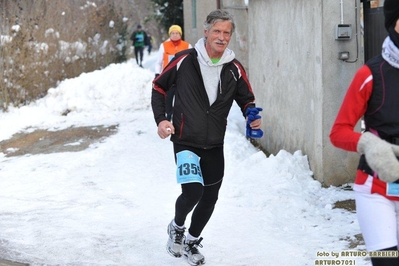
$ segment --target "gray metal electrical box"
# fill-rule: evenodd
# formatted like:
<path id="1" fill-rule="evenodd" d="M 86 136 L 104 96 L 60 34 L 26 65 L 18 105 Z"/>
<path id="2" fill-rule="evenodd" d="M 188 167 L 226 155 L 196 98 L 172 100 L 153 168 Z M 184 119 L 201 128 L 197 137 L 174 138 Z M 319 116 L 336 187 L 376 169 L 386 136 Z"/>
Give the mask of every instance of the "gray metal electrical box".
<path id="1" fill-rule="evenodd" d="M 350 40 L 352 35 L 352 31 L 351 24 L 338 24 L 336 27 L 335 36 L 335 40 Z"/>

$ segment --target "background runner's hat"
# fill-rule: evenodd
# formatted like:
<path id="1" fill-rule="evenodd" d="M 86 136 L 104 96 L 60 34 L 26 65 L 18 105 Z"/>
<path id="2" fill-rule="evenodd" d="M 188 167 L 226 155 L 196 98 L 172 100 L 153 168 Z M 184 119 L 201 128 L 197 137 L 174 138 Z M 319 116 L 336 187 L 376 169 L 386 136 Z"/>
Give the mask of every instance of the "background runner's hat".
<path id="1" fill-rule="evenodd" d="M 182 30 L 180 26 L 178 25 L 172 25 L 169 29 L 168 34 L 171 35 L 169 34 L 173 31 L 178 31 L 182 37 L 183 34 L 182 33 Z"/>
<path id="2" fill-rule="evenodd" d="M 396 22 L 399 18 L 399 1 L 397 0 L 385 0 L 384 3 L 384 8 L 385 24 L 385 28 L 388 30 L 391 26 L 395 27 Z"/>

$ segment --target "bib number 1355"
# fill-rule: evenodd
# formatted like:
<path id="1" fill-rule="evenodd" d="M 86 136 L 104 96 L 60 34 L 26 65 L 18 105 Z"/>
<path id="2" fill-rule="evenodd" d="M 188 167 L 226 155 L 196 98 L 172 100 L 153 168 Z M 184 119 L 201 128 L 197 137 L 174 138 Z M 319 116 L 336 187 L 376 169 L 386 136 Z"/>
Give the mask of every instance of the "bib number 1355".
<path id="1" fill-rule="evenodd" d="M 199 164 L 200 158 L 194 153 L 190 151 L 186 150 L 185 150 L 176 154 L 177 158 L 177 172 L 176 170 L 177 183 L 180 184 L 190 183 L 197 182 L 201 183 L 203 186 L 203 179 L 200 166 Z"/>

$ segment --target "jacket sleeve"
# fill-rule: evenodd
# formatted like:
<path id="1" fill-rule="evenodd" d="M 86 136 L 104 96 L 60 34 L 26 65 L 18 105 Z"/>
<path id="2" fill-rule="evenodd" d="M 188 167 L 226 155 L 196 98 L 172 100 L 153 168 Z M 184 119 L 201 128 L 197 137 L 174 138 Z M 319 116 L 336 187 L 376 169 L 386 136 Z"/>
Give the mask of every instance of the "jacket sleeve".
<path id="1" fill-rule="evenodd" d="M 135 42 L 135 33 L 134 31 L 130 37 L 130 39 L 133 43 L 134 46 Z"/>
<path id="2" fill-rule="evenodd" d="M 235 100 L 240 107 L 244 117 L 245 115 L 246 109 L 249 107 L 255 107 L 255 97 L 250 83 L 245 70 L 242 65 L 238 61 L 234 60 L 233 64 L 234 63 L 238 70 L 239 76 L 238 75 L 237 86 L 237 92 L 235 98 Z"/>
<path id="3" fill-rule="evenodd" d="M 180 61 L 181 57 L 177 58 L 175 56 L 171 61 L 158 77 L 153 80 L 153 86 L 151 100 L 151 104 L 156 124 L 158 125 L 161 121 L 166 120 L 165 111 L 166 113 L 165 106 L 166 92 L 174 85 L 177 77 L 177 63 Z"/>
<path id="4" fill-rule="evenodd" d="M 164 46 L 162 42 L 157 53 L 157 58 L 155 63 L 154 70 L 155 74 L 160 74 L 162 71 L 163 62 L 164 50 Z"/>
<path id="5" fill-rule="evenodd" d="M 357 150 L 357 144 L 362 133 L 355 131 L 355 126 L 367 110 L 367 103 L 372 93 L 373 81 L 371 72 L 368 66 L 364 65 L 355 75 L 348 89 L 331 130 L 330 135 L 330 140 L 333 145 L 344 150 L 356 152 Z"/>

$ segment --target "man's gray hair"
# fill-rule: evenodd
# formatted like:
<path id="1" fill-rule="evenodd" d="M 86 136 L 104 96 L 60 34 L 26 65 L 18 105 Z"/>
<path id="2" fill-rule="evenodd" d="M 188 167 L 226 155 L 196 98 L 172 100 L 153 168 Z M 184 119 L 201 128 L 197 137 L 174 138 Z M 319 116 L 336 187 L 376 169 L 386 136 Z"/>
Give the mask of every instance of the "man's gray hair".
<path id="1" fill-rule="evenodd" d="M 224 10 L 219 9 L 213 11 L 207 16 L 206 20 L 203 25 L 205 30 L 209 31 L 210 29 L 215 23 L 223 21 L 230 21 L 232 26 L 231 33 L 232 34 L 234 33 L 235 29 L 235 25 L 233 16 L 228 12 Z"/>

